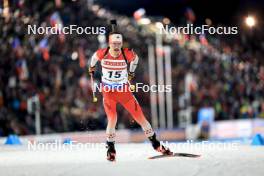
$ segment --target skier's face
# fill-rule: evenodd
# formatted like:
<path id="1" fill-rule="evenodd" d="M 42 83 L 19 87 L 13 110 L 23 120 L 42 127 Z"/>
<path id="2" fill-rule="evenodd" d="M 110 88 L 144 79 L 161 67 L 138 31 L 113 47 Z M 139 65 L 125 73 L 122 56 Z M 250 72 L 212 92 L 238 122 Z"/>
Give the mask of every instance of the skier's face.
<path id="1" fill-rule="evenodd" d="M 111 42 L 109 43 L 110 45 L 111 50 L 116 52 L 120 52 L 122 47 L 122 42 Z"/>
<path id="2" fill-rule="evenodd" d="M 111 50 L 112 51 L 116 53 L 117 55 L 121 50 L 123 41 L 122 39 L 122 35 L 120 34 L 113 34 L 109 36 L 109 46 Z"/>

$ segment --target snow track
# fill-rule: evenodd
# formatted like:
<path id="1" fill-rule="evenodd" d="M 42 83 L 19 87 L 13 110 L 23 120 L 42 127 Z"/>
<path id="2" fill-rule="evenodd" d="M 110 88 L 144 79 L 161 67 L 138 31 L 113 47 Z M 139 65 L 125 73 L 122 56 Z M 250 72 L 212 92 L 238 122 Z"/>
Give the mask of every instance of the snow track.
<path id="1" fill-rule="evenodd" d="M 84 175 L 107 176 L 144 176 L 148 175 L 155 176 L 186 175 L 197 176 L 224 176 L 228 175 L 232 176 L 237 175 L 241 176 L 246 175 L 260 176 L 264 175 L 264 147 L 256 147 L 244 145 L 238 145 L 236 148 L 212 149 L 208 146 L 208 148 L 180 148 L 175 147 L 171 149 L 175 152 L 197 154 L 202 156 L 198 158 L 184 157 L 176 157 L 162 158 L 150 160 L 148 157 L 159 155 L 151 148 L 150 144 L 117 144 L 117 161 L 113 163 L 106 161 L 105 156 L 106 150 L 103 146 L 87 149 L 81 149 L 53 151 L 48 151 L 40 150 L 36 151 L 28 150 L 27 146 L 20 146 L 16 147 L 10 146 L 0 146 L 0 176 L 62 176 Z"/>

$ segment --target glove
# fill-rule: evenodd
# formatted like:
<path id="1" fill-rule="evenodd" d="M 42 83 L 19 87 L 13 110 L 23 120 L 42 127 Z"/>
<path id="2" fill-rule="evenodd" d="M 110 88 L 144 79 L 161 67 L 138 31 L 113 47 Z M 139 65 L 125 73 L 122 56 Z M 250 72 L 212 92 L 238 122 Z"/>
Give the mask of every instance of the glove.
<path id="1" fill-rule="evenodd" d="M 133 72 L 129 72 L 128 75 L 128 80 L 130 81 L 135 77 L 135 73 Z"/>
<path id="2" fill-rule="evenodd" d="M 92 67 L 89 67 L 89 71 L 88 69 L 89 74 L 94 74 L 95 70 L 96 70 L 95 67 L 96 66 Z"/>

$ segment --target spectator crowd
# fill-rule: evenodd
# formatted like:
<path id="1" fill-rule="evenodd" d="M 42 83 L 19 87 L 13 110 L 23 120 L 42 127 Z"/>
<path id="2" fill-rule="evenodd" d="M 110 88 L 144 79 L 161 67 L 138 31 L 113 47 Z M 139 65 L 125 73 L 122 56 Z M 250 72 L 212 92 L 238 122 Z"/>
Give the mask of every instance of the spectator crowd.
<path id="1" fill-rule="evenodd" d="M 54 1 L 47 1 L 41 0 L 32 2 L 27 0 L 12 0 L 9 4 L 7 13 L 4 6 L 0 6 L 0 64 L 0 137 L 13 133 L 21 135 L 35 134 L 34 115 L 27 113 L 27 99 L 37 94 L 40 100 L 42 133 L 46 133 L 105 129 L 106 119 L 100 95 L 98 103 L 92 103 L 90 79 L 87 73 L 87 64 L 94 51 L 104 45 L 105 37 L 100 35 L 80 35 L 76 34 L 66 35 L 49 35 L 27 34 L 27 25 L 50 26 L 55 22 L 65 25 L 75 24 L 79 26 L 108 26 L 108 21 L 114 18 L 118 20 L 119 28 L 125 39 L 124 46 L 133 48 L 138 54 L 140 58 L 140 63 L 136 73 L 135 82 L 142 82 L 148 84 L 149 79 L 148 70 L 148 53 L 147 45 L 155 41 L 155 35 L 151 30 L 151 24 L 142 27 L 135 19 L 119 14 L 83 0 L 71 1 L 58 4 Z M 191 105 L 193 109 L 192 117 L 195 124 L 197 117 L 197 112 L 201 107 L 209 105 L 215 109 L 215 120 L 224 120 L 246 118 L 264 118 L 264 61 L 263 57 L 264 45 L 264 40 L 260 40 L 257 44 L 238 40 L 242 34 L 238 34 L 237 38 L 228 40 L 222 37 L 210 36 L 182 35 L 172 39 L 167 36 L 163 38 L 163 43 L 172 47 L 172 66 L 174 127 L 177 127 L 177 113 L 180 109 L 178 97 L 184 93 L 184 77 L 188 74 L 192 74 L 196 85 L 191 88 Z M 123 108 L 118 107 L 119 122 L 117 128 L 134 128 L 138 127 L 128 114 Z M 150 102 L 149 93 L 138 92 L 136 95 L 146 114 L 150 120 Z M 95 75 L 98 82 L 100 77 L 99 70 Z M 151 23 L 156 23 L 153 18 Z"/>

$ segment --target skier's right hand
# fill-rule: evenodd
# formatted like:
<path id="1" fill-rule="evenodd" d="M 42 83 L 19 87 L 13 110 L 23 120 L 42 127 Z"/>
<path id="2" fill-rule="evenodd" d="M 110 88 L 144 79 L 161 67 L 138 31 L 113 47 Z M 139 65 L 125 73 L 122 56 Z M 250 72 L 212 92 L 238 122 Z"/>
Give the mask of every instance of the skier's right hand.
<path id="1" fill-rule="evenodd" d="M 95 66 L 93 67 L 89 67 L 89 70 L 88 71 L 90 75 L 93 75 L 95 71 Z"/>

